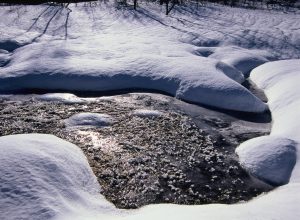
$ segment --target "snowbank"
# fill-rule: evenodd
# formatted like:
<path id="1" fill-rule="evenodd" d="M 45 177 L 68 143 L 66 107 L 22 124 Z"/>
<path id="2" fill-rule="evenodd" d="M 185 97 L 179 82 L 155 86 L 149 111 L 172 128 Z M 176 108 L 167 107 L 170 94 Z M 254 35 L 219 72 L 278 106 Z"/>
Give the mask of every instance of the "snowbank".
<path id="1" fill-rule="evenodd" d="M 85 113 L 80 113 L 76 114 L 65 120 L 66 127 L 103 127 L 112 125 L 114 123 L 114 119 L 110 116 L 106 114 L 93 113 L 89 113 L 87 112 Z"/>
<path id="2" fill-rule="evenodd" d="M 273 58 L 271 53 L 268 52 L 255 49 L 242 49 L 238 47 L 234 46 L 227 46 L 223 47 L 215 48 L 214 49 L 213 53 L 208 57 L 213 58 L 214 58 L 222 61 L 234 67 L 240 71 L 245 75 L 248 76 L 249 72 L 256 67 L 259 66 Z"/>
<path id="3" fill-rule="evenodd" d="M 300 88 L 298 83 L 300 79 L 300 60 L 284 60 L 282 61 L 270 62 L 259 67 L 253 70 L 251 74 L 252 80 L 260 87 L 265 90 L 265 92 L 269 100 L 268 104 L 273 116 L 273 122 L 271 134 L 271 137 L 277 135 L 295 141 L 297 144 L 297 158 L 300 158 L 299 154 L 300 132 L 299 134 L 300 126 L 299 120 L 300 114 Z M 296 182 L 300 182 L 300 164 L 297 162 L 291 177 L 290 181 Z"/>
<path id="4" fill-rule="evenodd" d="M 136 219 L 180 219 L 187 218 L 192 220 L 201 219 L 208 219 L 212 220 L 225 219 L 247 220 L 258 219 L 269 219 L 278 220 L 287 219 L 296 220 L 300 218 L 299 206 L 300 200 L 299 187 L 300 189 L 300 143 L 300 123 L 298 119 L 300 118 L 300 88 L 298 85 L 300 78 L 300 60 L 287 60 L 267 63 L 253 70 L 250 77 L 260 88 L 264 89 L 269 100 L 268 103 L 273 116 L 274 122 L 271 134 L 267 137 L 259 137 L 242 144 L 237 150 L 240 155 L 243 162 L 255 167 L 260 171 L 261 177 L 273 181 L 274 183 L 288 180 L 295 158 L 295 147 L 297 152 L 297 161 L 292 173 L 288 184 L 281 186 L 265 195 L 262 195 L 246 203 L 230 205 L 213 204 L 209 205 L 195 206 L 157 205 L 148 206 L 142 209 L 138 212 L 126 218 L 131 220 Z M 287 160 L 290 159 L 283 165 L 283 160 Z M 277 172 L 273 169 L 280 168 Z M 272 161 L 269 159 L 280 159 Z M 268 163 L 262 165 L 263 161 Z"/>
<path id="5" fill-rule="evenodd" d="M 236 153 L 238 154 L 241 165 L 247 170 L 258 178 L 263 180 L 271 184 L 276 185 L 282 185 L 288 183 L 293 169 L 296 162 L 296 143 L 288 139 L 283 138 L 274 136 L 267 136 L 255 138 L 245 142 L 237 148 Z"/>
<path id="6" fill-rule="evenodd" d="M 250 112 L 260 112 L 266 109 L 265 105 L 240 84 L 250 69 L 270 60 L 286 58 L 296 58 L 300 56 L 299 48 L 300 36 L 298 32 L 299 26 L 299 14 L 248 10 L 215 6 L 207 7 L 196 10 L 184 6 L 175 8 L 171 16 L 165 16 L 158 5 L 141 6 L 137 12 L 126 7 L 119 11 L 109 4 L 100 4 L 96 7 L 86 7 L 80 4 L 76 7 L 71 4 L 68 9 L 52 6 L 0 7 L 0 16 L 7 18 L 0 21 L 0 28 L 7 31 L 0 38 L 0 48 L 10 53 L 3 59 L 7 61 L 0 70 L 0 92 L 31 90 L 36 89 L 66 91 L 93 91 L 98 92 L 128 90 L 145 90 L 166 93 L 184 100 L 226 109 Z"/>
<path id="7" fill-rule="evenodd" d="M 157 6 L 153 10 L 141 9 L 137 12 L 130 10 L 117 10 L 103 5 L 94 8 L 71 5 L 71 10 L 56 7 L 38 6 L 16 7 L 0 7 L 0 25 L 1 33 L 0 46 L 1 52 L 0 91 L 31 89 L 55 89 L 89 91 L 103 91 L 125 89 L 147 89 L 165 92 L 186 100 L 218 107 L 243 111 L 262 111 L 267 107 L 239 84 L 243 79 L 240 69 L 244 74 L 251 68 L 269 60 L 299 58 L 300 52 L 299 14 L 238 9 L 214 6 L 202 8 L 197 12 L 187 7 L 175 8 L 170 16 L 164 16 Z M 94 209 L 96 201 L 92 194 L 96 193 L 98 186 L 82 153 L 75 146 L 50 136 L 21 136 L 0 137 L 1 177 L 0 215 L 1 219 L 15 219 L 21 215 L 25 219 L 44 219 L 59 215 L 58 219 L 111 219 L 110 214 L 116 214 L 112 219 L 214 219 L 272 219 L 276 220 L 287 219 L 296 220 L 300 219 L 299 207 L 300 199 L 300 162 L 296 163 L 288 184 L 246 203 L 231 205 L 216 204 L 199 206 L 156 205 L 148 206 L 124 216 L 107 209 L 110 205 L 104 202 Z M 299 118 L 300 110 L 299 60 L 288 60 L 263 64 L 251 73 L 251 79 L 260 87 L 266 91 L 274 122 L 269 144 L 256 139 L 254 143 L 265 144 L 266 148 L 274 146 L 272 138 L 277 136 L 294 141 L 299 160 L 300 127 Z M 267 150 L 268 154 L 272 155 L 272 151 Z"/>
<path id="8" fill-rule="evenodd" d="M 81 210 L 100 208 L 104 212 L 112 210 L 113 206 L 104 200 L 98 193 L 100 189 L 95 177 L 84 155 L 78 147 L 70 143 L 51 135 L 33 134 L 28 134 L 24 135 L 16 135 L 0 137 L 0 219 L 6 220 L 27 219 L 36 220 L 51 219 L 67 213 L 75 213 Z"/>
<path id="9" fill-rule="evenodd" d="M 184 100 L 188 101 L 227 109 L 251 112 L 260 112 L 266 110 L 266 105 L 238 83 L 242 81 L 241 73 L 232 67 L 213 59 L 193 56 L 182 57 L 178 58 L 155 55 L 139 55 L 125 54 L 116 58 L 103 57 L 101 46 L 93 51 L 88 50 L 89 45 L 82 45 L 86 50 L 78 49 L 79 40 L 71 40 L 58 44 L 57 42 L 37 43 L 20 48 L 12 55 L 10 64 L 0 69 L 0 92 L 30 90 L 30 89 L 53 90 L 78 91 L 98 91 L 98 92 L 129 89 L 140 89 L 158 91 L 170 94 Z M 90 56 L 97 58 L 92 60 Z"/>
<path id="10" fill-rule="evenodd" d="M 262 179 L 267 180 L 275 184 L 283 184 L 288 182 L 293 167 L 296 159 L 296 153 L 293 148 L 297 149 L 299 159 L 300 127 L 300 123 L 297 122 L 300 115 L 300 90 L 298 84 L 300 77 L 300 60 L 286 60 L 282 61 L 271 62 L 263 65 L 255 69 L 251 72 L 251 78 L 258 86 L 264 90 L 269 100 L 268 104 L 273 116 L 273 122 L 272 131 L 269 137 L 260 137 L 242 144 L 237 150 L 238 155 L 240 156 L 242 165 L 251 172 Z M 299 161 L 294 170 L 293 178 L 299 179 L 300 171 L 297 171 L 299 165 Z M 279 135 L 283 138 L 278 138 Z"/>
<path id="11" fill-rule="evenodd" d="M 36 99 L 42 101 L 56 102 L 71 103 L 80 103 L 84 102 L 84 100 L 78 97 L 73 94 L 67 93 L 47 93 L 49 94 L 37 95 L 33 97 Z"/>
<path id="12" fill-rule="evenodd" d="M 99 189 L 94 177 L 84 157 L 78 148 L 73 145 L 52 136 L 44 135 L 17 135 L 17 136 L 0 137 L 1 184 L 1 194 L 0 198 L 2 219 L 11 215 L 13 220 L 15 216 L 23 216 L 28 219 L 46 219 L 56 216 L 59 220 L 72 219 L 87 219 L 91 220 L 95 219 L 176 219 L 188 218 L 192 220 L 201 219 L 253 219 L 272 219 L 276 220 L 287 219 L 296 220 L 300 218 L 299 208 L 300 198 L 299 190 L 300 184 L 300 170 L 299 161 L 295 165 L 289 183 L 246 203 L 231 205 L 214 204 L 197 206 L 182 206 L 167 204 L 160 204 L 148 206 L 138 210 L 124 213 L 117 212 L 117 209 L 110 209 L 110 205 L 99 199 L 102 204 L 98 209 L 94 208 L 96 200 L 92 195 Z M 299 60 L 292 60 L 268 63 L 252 71 L 251 78 L 265 90 L 269 99 L 269 104 L 274 117 L 274 126 L 270 137 L 260 137 L 250 141 L 250 147 L 257 150 L 257 154 L 267 159 L 258 148 L 262 146 L 270 156 L 277 156 L 271 152 L 280 152 L 281 149 L 286 149 L 279 142 L 287 145 L 291 144 L 297 148 L 297 155 L 299 160 L 299 149 L 300 136 L 298 131 L 299 125 L 298 121 L 300 104 L 298 79 L 300 75 Z M 249 146 L 247 142 L 239 148 L 252 153 L 253 157 L 249 154 L 249 159 L 257 158 L 253 149 L 246 150 Z M 286 90 L 292 96 L 293 102 L 286 101 Z M 275 92 L 273 88 L 281 88 Z M 278 139 L 279 134 L 282 138 Z"/>

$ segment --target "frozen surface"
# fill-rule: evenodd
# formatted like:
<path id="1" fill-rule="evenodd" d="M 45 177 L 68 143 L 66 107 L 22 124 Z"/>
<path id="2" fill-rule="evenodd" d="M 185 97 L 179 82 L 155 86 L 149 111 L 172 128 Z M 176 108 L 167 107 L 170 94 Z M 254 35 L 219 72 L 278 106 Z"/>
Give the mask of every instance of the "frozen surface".
<path id="1" fill-rule="evenodd" d="M 25 135 L 16 135 L 0 137 L 0 219 L 6 220 L 29 219 L 36 220 L 51 219 L 70 212 L 73 213 L 88 208 L 95 209 L 98 207 L 105 212 L 112 209 L 113 206 L 104 200 L 98 193 L 100 188 L 94 175 L 84 155 L 78 147 L 70 143 L 51 135 L 33 134 L 27 134 Z"/>
<path id="2" fill-rule="evenodd" d="M 110 116 L 107 114 L 91 113 L 87 112 L 85 113 L 80 113 L 76 114 L 65 120 L 65 123 L 67 127 L 103 127 L 112 125 L 114 123 L 114 119 Z"/>

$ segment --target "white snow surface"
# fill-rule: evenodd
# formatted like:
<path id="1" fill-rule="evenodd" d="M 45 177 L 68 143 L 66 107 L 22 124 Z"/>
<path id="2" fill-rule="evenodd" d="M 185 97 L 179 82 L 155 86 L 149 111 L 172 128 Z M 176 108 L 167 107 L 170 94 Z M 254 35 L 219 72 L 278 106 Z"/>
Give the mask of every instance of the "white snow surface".
<path id="1" fill-rule="evenodd" d="M 56 102 L 71 103 L 79 103 L 84 102 L 84 100 L 78 97 L 73 94 L 67 93 L 46 93 L 48 94 L 38 95 L 34 96 L 34 100 L 35 99 L 42 101 Z"/>
<path id="2" fill-rule="evenodd" d="M 114 118 L 107 114 L 94 113 L 88 112 L 83 112 L 85 113 L 80 113 L 73 115 L 69 118 L 65 120 L 66 127 L 71 127 L 69 128 L 76 127 L 104 127 L 112 125 L 114 122 Z"/>
<path id="3" fill-rule="evenodd" d="M 26 134 L 22 135 L 0 136 L 0 219 L 5 220 L 15 220 L 28 219 L 35 220 L 52 219 L 68 213 L 75 213 L 81 210 L 92 209 L 97 209 L 104 213 L 113 210 L 113 206 L 105 200 L 99 193 L 100 187 L 83 153 L 77 146 L 51 135 L 35 134 Z"/>
<path id="4" fill-rule="evenodd" d="M 298 84 L 300 77 L 300 14 L 209 6 L 196 11 L 186 7 L 175 8 L 169 16 L 164 16 L 160 8 L 150 4 L 135 11 L 128 8 L 116 9 L 105 4 L 95 7 L 85 7 L 79 3 L 78 7 L 71 5 L 71 10 L 52 6 L 28 6 L 0 7 L 0 27 L 0 48 L 0 92 L 25 89 L 99 91 L 127 89 L 149 89 L 167 93 L 189 101 L 205 104 L 227 109 L 257 112 L 265 110 L 266 106 L 240 84 L 249 70 L 267 61 L 281 59 L 295 59 L 266 63 L 253 70 L 250 77 L 261 88 L 265 90 L 274 121 L 270 136 L 251 140 L 258 153 L 251 158 L 261 155 L 268 158 L 256 145 L 268 148 L 265 153 L 276 157 L 276 152 L 284 147 L 276 142 L 293 143 L 297 154 L 297 160 L 288 184 L 279 187 L 271 192 L 245 203 L 230 205 L 215 204 L 194 206 L 181 206 L 169 204 L 151 205 L 125 214 L 119 212 L 97 194 L 99 187 L 82 152 L 75 146 L 52 136 L 44 135 L 24 135 L 0 137 L 0 159 L 1 166 L 0 199 L 1 219 L 44 219 L 55 218 L 60 220 L 71 219 L 188 219 L 225 219 L 269 219 L 276 220 L 287 219 L 296 220 L 300 219 L 299 207 L 300 201 L 300 165 L 299 161 L 300 125 L 300 88 Z M 236 150 L 241 153 L 254 152 L 247 148 L 247 141 Z M 275 151 L 270 150 L 273 146 Z"/>
<path id="5" fill-rule="evenodd" d="M 250 69 L 270 60 L 286 58 L 296 58 L 300 57 L 299 46 L 300 39 L 299 28 L 299 14 L 209 6 L 197 10 L 182 6 L 174 9 L 170 16 L 165 16 L 162 8 L 154 4 L 141 5 L 136 12 L 129 7 L 119 9 L 111 7 L 111 3 L 100 3 L 95 7 L 85 7 L 83 3 L 76 6 L 72 3 L 68 9 L 54 6 L 30 6 L 0 7 L 0 17 L 6 17 L 0 20 L 0 29 L 5 30 L 0 36 L 0 49 L 6 53 L 0 72 L 0 92 L 31 90 L 31 89 L 69 91 L 93 91 L 148 90 L 166 93 L 188 101 L 226 109 L 253 112 L 260 112 L 266 110 L 266 105 L 258 99 L 240 84 Z"/>
<path id="6" fill-rule="evenodd" d="M 236 153 L 238 154 L 241 165 L 245 168 L 251 173 L 257 177 L 273 185 L 282 185 L 288 183 L 290 177 L 293 169 L 296 162 L 296 144 L 294 141 L 284 138 L 273 136 L 266 136 L 262 137 L 254 138 L 250 140 L 245 142 L 237 148 Z"/>

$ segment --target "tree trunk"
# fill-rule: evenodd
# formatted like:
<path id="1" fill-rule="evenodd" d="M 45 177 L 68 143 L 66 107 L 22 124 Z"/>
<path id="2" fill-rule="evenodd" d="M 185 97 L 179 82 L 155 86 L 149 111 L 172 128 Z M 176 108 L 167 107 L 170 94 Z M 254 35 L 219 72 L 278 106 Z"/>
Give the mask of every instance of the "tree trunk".
<path id="1" fill-rule="evenodd" d="M 139 0 L 134 0 L 134 10 L 138 9 L 137 8 L 137 1 Z"/>

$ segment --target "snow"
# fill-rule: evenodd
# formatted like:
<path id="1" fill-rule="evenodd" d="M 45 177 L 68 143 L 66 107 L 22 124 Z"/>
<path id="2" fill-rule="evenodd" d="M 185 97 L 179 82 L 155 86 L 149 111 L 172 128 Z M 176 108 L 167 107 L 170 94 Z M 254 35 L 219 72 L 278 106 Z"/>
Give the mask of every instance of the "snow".
<path id="1" fill-rule="evenodd" d="M 245 142 L 237 149 L 236 153 L 238 154 L 241 165 L 252 174 L 262 180 L 274 185 L 282 185 L 288 183 L 290 177 L 293 169 L 296 162 L 296 143 L 288 139 L 274 136 L 267 136 L 263 137 L 255 138 Z"/>
<path id="2" fill-rule="evenodd" d="M 261 178 L 269 181 L 275 184 L 283 184 L 288 183 L 296 158 L 299 158 L 299 149 L 300 137 L 299 133 L 300 125 L 298 118 L 300 117 L 300 90 L 298 84 L 300 77 L 300 60 L 295 59 L 293 60 L 287 60 L 271 62 L 267 63 L 256 68 L 251 72 L 251 78 L 258 86 L 264 90 L 269 100 L 268 104 L 272 113 L 273 121 L 271 134 L 267 137 L 259 137 L 244 143 L 236 150 L 244 167 L 257 176 Z M 300 169 L 297 173 L 298 162 L 290 179 L 296 178 L 300 180 Z M 296 149 L 297 153 L 292 149 Z M 255 159 L 258 162 L 255 164 Z"/>
<path id="3" fill-rule="evenodd" d="M 134 110 L 132 114 L 132 115 L 137 116 L 143 118 L 155 118 L 159 117 L 163 115 L 163 112 L 155 110 L 143 109 L 137 109 L 139 110 Z"/>
<path id="4" fill-rule="evenodd" d="M 249 72 L 250 71 L 256 67 L 274 58 L 272 54 L 266 51 L 263 51 L 255 49 L 246 49 L 242 50 L 238 47 L 234 46 L 227 46 L 225 47 L 215 48 L 214 53 L 208 57 L 218 59 L 225 63 L 229 64 L 237 69 L 247 76 Z"/>
<path id="5" fill-rule="evenodd" d="M 217 204 L 190 206 L 166 204 L 150 205 L 133 212 L 125 216 L 116 216 L 116 219 L 124 219 L 128 220 L 143 219 L 174 219 L 174 220 L 186 218 L 193 220 L 200 219 L 206 219 L 215 220 L 222 219 L 226 220 L 239 219 L 245 220 L 258 219 L 271 219 L 275 220 L 288 219 L 295 220 L 300 219 L 299 207 L 300 199 L 299 189 L 300 185 L 299 145 L 300 141 L 299 127 L 300 107 L 299 87 L 297 84 L 300 74 L 300 60 L 288 60 L 268 63 L 254 69 L 249 77 L 260 87 L 264 89 L 269 100 L 268 103 L 274 119 L 274 124 L 270 136 L 259 137 L 244 143 L 236 150 L 245 153 L 244 160 L 246 162 L 249 155 L 249 162 L 256 162 L 250 159 L 256 158 L 268 160 L 267 156 L 274 158 L 279 157 L 288 153 L 294 161 L 293 147 L 295 147 L 297 152 L 297 162 L 293 170 L 289 183 L 279 187 L 269 193 L 260 196 L 248 202 L 230 205 Z M 77 216 L 77 219 L 100 219 L 97 212 L 81 216 Z M 289 167 L 284 171 L 281 170 L 277 173 L 287 181 L 291 167 Z M 274 160 L 274 167 L 282 163 L 277 164 Z M 290 97 L 290 101 L 286 101 L 286 97 Z M 268 174 L 266 170 L 262 170 L 264 174 Z M 270 177 L 274 182 L 274 176 Z M 266 155 L 262 154 L 265 149 Z M 269 170 L 272 166 L 267 166 Z M 67 214 L 65 219 L 69 219 Z M 290 165 L 292 161 L 288 161 Z"/>
<path id="6" fill-rule="evenodd" d="M 274 11 L 251 10 L 213 6 L 207 6 L 196 11 L 188 7 L 176 7 L 169 16 L 165 16 L 160 7 L 150 4 L 135 11 L 128 8 L 116 9 L 107 4 L 101 4 L 97 7 L 85 7 L 80 3 L 77 8 L 71 3 L 70 10 L 52 6 L 26 6 L 0 7 L 1 24 L 0 47 L 0 93 L 6 93 L 18 90 L 31 89 L 75 91 L 104 91 L 128 89 L 142 89 L 163 92 L 188 101 L 226 109 L 253 112 L 260 112 L 266 110 L 266 105 L 259 100 L 240 84 L 251 69 L 262 64 L 251 72 L 250 77 L 266 93 L 274 121 L 270 136 L 257 138 L 241 145 L 237 150 L 245 167 L 255 167 L 254 173 L 264 179 L 279 184 L 288 183 L 266 194 L 245 203 L 231 205 L 215 204 L 196 206 L 181 206 L 169 204 L 155 204 L 125 214 L 119 212 L 97 194 L 99 187 L 83 154 L 76 146 L 49 135 L 23 135 L 0 137 L 0 165 L 1 174 L 0 219 L 46 219 L 54 216 L 58 219 L 184 219 L 272 219 L 276 220 L 287 219 L 295 220 L 300 219 L 299 207 L 300 167 L 299 159 L 300 127 L 300 88 L 297 84 L 300 80 L 300 17 L 299 13 L 285 13 Z M 269 162 L 269 158 L 291 159 L 288 164 L 275 175 L 271 175 L 276 167 L 283 163 L 265 163 L 261 167 L 258 163 Z M 88 121 L 88 126 L 104 118 L 93 115 Z M 62 98 L 59 94 L 42 98 L 54 101 Z M 293 146 L 296 150 L 297 160 L 290 177 L 294 155 Z M 75 118 L 74 123 L 84 123 L 85 117 Z M 287 60 L 263 63 L 277 59 L 292 59 Z M 65 100 L 75 98 L 66 96 Z"/>
<path id="7" fill-rule="evenodd" d="M 107 114 L 101 114 L 97 113 L 83 112 L 85 113 L 80 113 L 73 115 L 69 118 L 65 120 L 66 127 L 104 127 L 109 126 L 113 124 L 115 120 L 109 115 Z"/>
<path id="8" fill-rule="evenodd" d="M 114 209 L 112 205 L 104 200 L 98 193 L 100 188 L 92 171 L 82 151 L 76 146 L 63 140 L 51 135 L 35 134 L 28 134 L 24 135 L 16 135 L 0 137 L 0 219 L 10 220 L 25 219 L 40 220 L 54 218 L 69 212 L 74 213 L 83 209 L 92 208 L 96 209 L 98 207 L 104 212 Z"/>
<path id="9" fill-rule="evenodd" d="M 14 219 L 21 215 L 26 219 L 45 219 L 54 215 L 60 220 L 72 219 L 77 220 L 87 219 L 91 220 L 102 219 L 123 219 L 127 220 L 142 219 L 178 219 L 187 218 L 192 220 L 201 219 L 243 219 L 272 219 L 276 220 L 287 219 L 296 220 L 300 218 L 298 205 L 300 201 L 299 189 L 300 185 L 300 170 L 299 161 L 295 164 L 289 183 L 256 198 L 248 202 L 230 205 L 217 204 L 190 206 L 167 204 L 150 205 L 135 211 L 121 212 L 112 207 L 100 196 L 95 200 L 95 192 L 99 189 L 94 177 L 81 151 L 74 145 L 50 135 L 31 135 L 20 135 L 0 137 L 1 180 L 0 215 Z M 292 145 L 297 148 L 297 161 L 299 157 L 299 146 L 300 136 L 298 131 L 299 123 L 299 87 L 296 82 L 300 74 L 299 60 L 291 60 L 267 63 L 255 69 L 251 74 L 251 79 L 266 91 L 269 101 L 270 108 L 274 117 L 274 125 L 270 136 L 257 138 L 241 145 L 239 149 L 244 148 L 245 152 L 249 152 L 256 157 L 254 150 L 262 147 L 269 156 L 276 156 L 278 152 L 290 152 L 285 149 L 293 149 L 285 146 Z M 292 97 L 294 102 L 285 102 L 287 90 Z M 267 159 L 260 149 L 256 152 L 263 158 Z M 281 89 L 273 94 L 275 88 Z M 102 204 L 95 207 L 97 201 Z M 282 105 L 278 106 L 281 98 Z M 286 121 L 293 122 L 286 125 Z M 21 192 L 26 189 L 27 194 Z M 17 191 L 12 191 L 17 187 Z"/>
<path id="10" fill-rule="evenodd" d="M 111 3 L 99 3 L 97 7 L 86 7 L 81 4 L 76 7 L 72 3 L 69 9 L 51 6 L 0 7 L 0 16 L 7 18 L 0 21 L 0 28 L 7 31 L 1 35 L 0 49 L 6 49 L 9 53 L 8 62 L 0 70 L 0 92 L 5 93 L 13 91 L 30 91 L 35 89 L 70 92 L 77 91 L 89 91 L 100 92 L 130 90 L 142 90 L 166 93 L 187 101 L 227 109 L 250 112 L 260 112 L 266 110 L 266 105 L 252 94 L 240 84 L 251 69 L 270 60 L 286 58 L 298 58 L 300 54 L 298 46 L 300 41 L 299 26 L 299 14 L 264 11 L 255 11 L 217 6 L 209 6 L 195 10 L 188 7 L 176 7 L 170 16 L 165 16 L 161 8 L 154 4 L 140 5 L 138 12 L 129 8 L 118 9 L 111 7 Z"/>
<path id="11" fill-rule="evenodd" d="M 268 136 L 259 137 L 248 141 L 240 145 L 237 150 L 240 154 L 243 161 L 253 165 L 261 169 L 263 177 L 267 179 L 269 176 L 272 181 L 281 179 L 287 181 L 295 159 L 294 148 L 296 148 L 297 154 L 297 159 L 296 164 L 292 172 L 289 183 L 279 187 L 269 193 L 260 196 L 248 202 L 230 205 L 216 204 L 193 206 L 182 206 L 166 204 L 152 205 L 141 209 L 126 218 L 131 220 L 138 219 L 180 219 L 187 218 L 192 220 L 201 219 L 206 219 L 215 220 L 222 219 L 226 220 L 239 219 L 245 220 L 258 219 L 271 219 L 275 220 L 288 219 L 295 220 L 300 219 L 299 207 L 300 199 L 299 189 L 300 185 L 300 164 L 299 160 L 300 156 L 300 135 L 299 131 L 300 121 L 298 120 L 300 116 L 300 88 L 298 85 L 300 74 L 300 60 L 284 60 L 264 64 L 256 68 L 251 72 L 250 77 L 257 85 L 265 91 L 269 101 L 268 102 L 274 120 L 271 134 Z M 270 164 L 263 164 L 263 166 L 259 166 L 262 161 L 270 162 L 268 157 L 283 159 L 292 158 L 274 175 L 270 175 L 267 171 L 275 167 L 282 165 L 282 161 L 274 161 Z"/>
<path id="12" fill-rule="evenodd" d="M 78 45 L 70 43 L 71 41 L 64 42 L 64 49 L 56 42 L 39 43 L 33 44 L 20 48 L 13 54 L 9 65 L 0 70 L 0 91 L 4 92 L 9 91 L 39 89 L 75 91 L 107 91 L 127 89 L 144 89 L 160 91 L 164 92 L 185 100 L 227 109 L 255 112 L 260 112 L 266 110 L 266 105 L 234 80 L 241 82 L 241 73 L 229 66 L 216 60 L 194 56 L 177 58 L 171 57 L 162 57 L 150 55 L 142 55 L 124 54 L 124 57 L 114 58 L 102 57 L 107 55 L 101 53 L 102 47 L 97 51 L 93 51 L 89 50 L 89 56 L 97 57 L 97 61 L 86 57 L 86 51 L 78 51 Z"/>
<path id="13" fill-rule="evenodd" d="M 300 125 L 299 121 L 300 113 L 300 88 L 298 84 L 300 77 L 300 60 L 294 59 L 296 60 L 287 60 L 271 62 L 263 65 L 253 70 L 251 74 L 251 79 L 260 87 L 264 90 L 269 100 L 269 107 L 272 113 L 273 121 L 271 136 L 281 136 L 297 142 L 297 158 L 300 158 L 299 153 L 300 133 L 299 135 Z M 297 162 L 291 177 L 290 182 L 300 182 L 300 164 Z"/>
<path id="14" fill-rule="evenodd" d="M 0 67 L 5 66 L 8 62 L 10 58 L 9 52 L 5 50 L 1 49 L 0 50 Z"/>
<path id="15" fill-rule="evenodd" d="M 34 98 L 41 101 L 57 102 L 70 103 L 80 103 L 84 102 L 84 100 L 78 97 L 73 94 L 67 93 L 47 93 L 49 94 L 37 95 Z"/>

